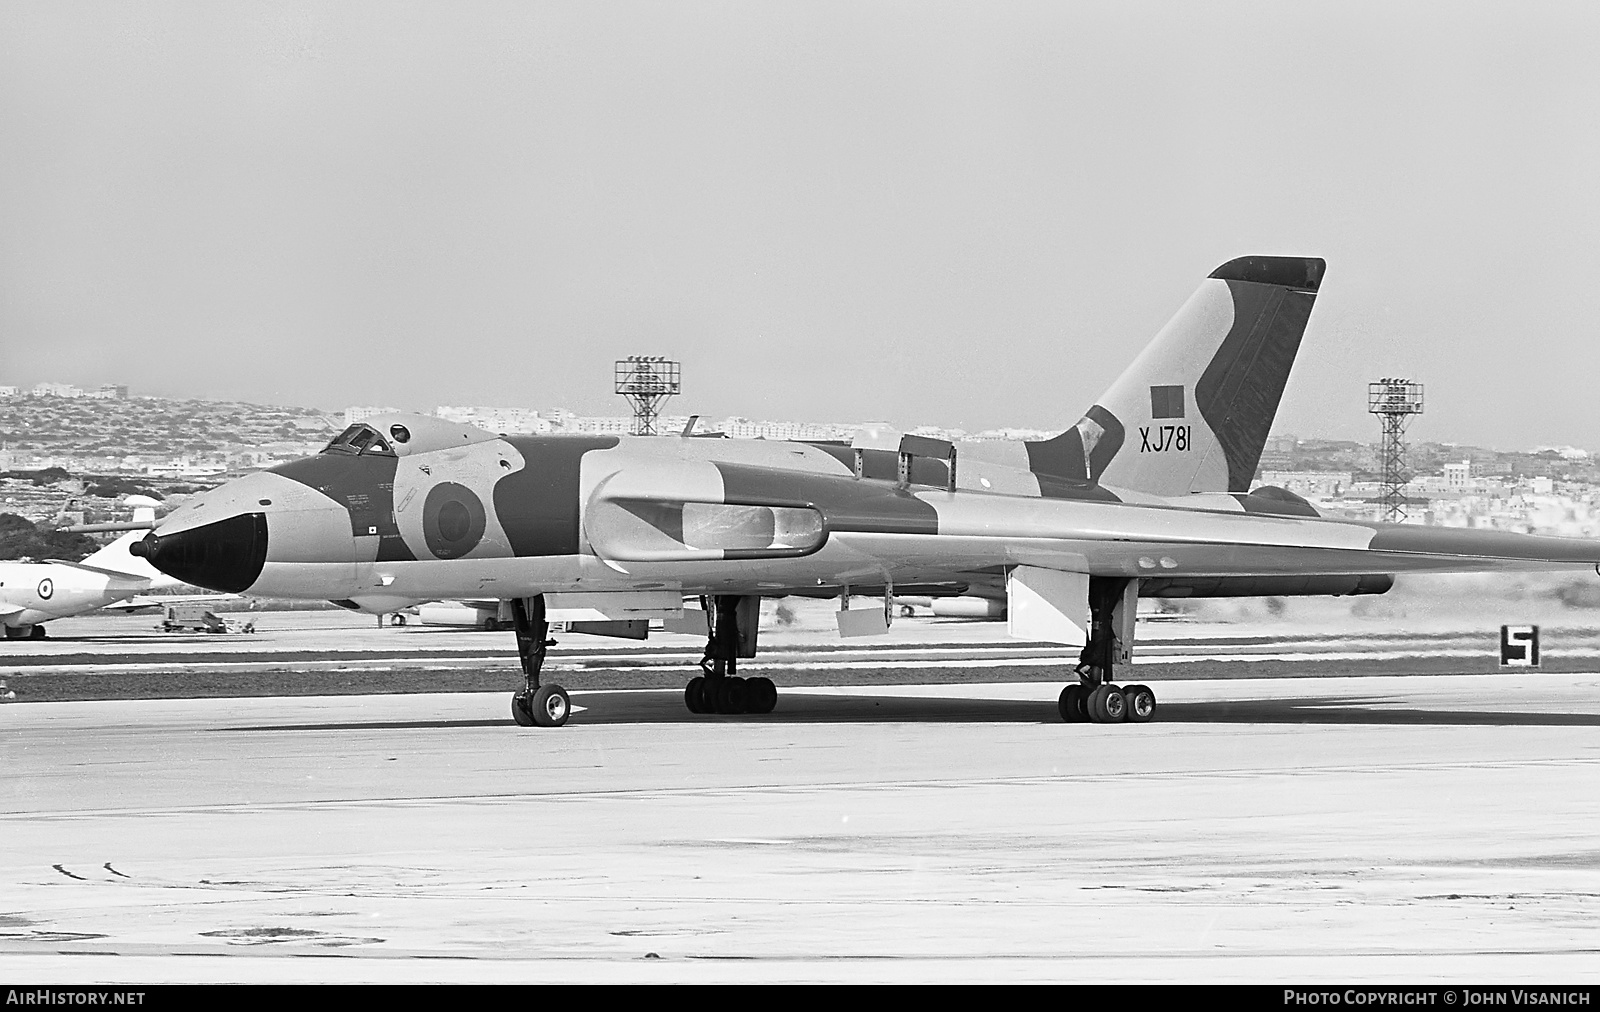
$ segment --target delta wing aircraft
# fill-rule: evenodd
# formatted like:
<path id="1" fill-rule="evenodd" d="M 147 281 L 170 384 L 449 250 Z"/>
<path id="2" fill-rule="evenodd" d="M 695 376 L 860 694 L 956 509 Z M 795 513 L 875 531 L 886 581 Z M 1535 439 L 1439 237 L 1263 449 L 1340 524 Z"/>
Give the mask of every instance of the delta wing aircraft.
<path id="1" fill-rule="evenodd" d="M 699 672 L 687 682 L 685 705 L 695 713 L 768 712 L 778 699 L 770 679 L 738 677 L 737 662 L 755 656 L 760 598 L 795 594 L 841 598 L 841 633 L 882 631 L 894 594 L 986 596 L 1005 601 L 1012 634 L 1077 647 L 1075 675 L 1059 697 L 1065 720 L 1144 722 L 1157 704 L 1147 685 L 1117 685 L 1114 672 L 1132 658 L 1138 597 L 1382 594 L 1397 573 L 1590 569 L 1600 562 L 1600 542 L 1327 518 L 1288 490 L 1250 486 L 1325 270 L 1321 259 L 1256 256 L 1217 267 L 1117 381 L 1070 429 L 1046 441 L 964 444 L 865 430 L 850 444 L 666 437 L 504 436 L 422 415 L 385 415 L 349 427 L 319 454 L 224 484 L 169 514 L 134 550 L 177 579 L 220 591 L 330 600 L 378 614 L 434 599 L 502 602 L 512 621 L 526 685 L 512 697 L 512 714 L 521 725 L 562 725 L 571 709 L 566 691 L 540 681 L 550 620 L 590 620 L 593 631 L 641 634 L 644 619 L 698 624 L 707 637 Z M 879 611 L 848 609 L 851 594 L 886 597 Z M 684 596 L 699 597 L 703 608 L 683 610 Z"/>
<path id="2" fill-rule="evenodd" d="M 131 524 L 89 525 L 89 529 L 134 529 L 79 562 L 54 560 L 45 562 L 0 562 L 0 623 L 6 638 L 45 638 L 44 622 L 85 613 L 157 588 L 173 586 L 179 582 L 154 569 L 146 560 L 130 555 L 130 546 L 140 542 L 155 520 L 154 501 L 143 497 L 130 497 L 153 505 L 136 505 Z"/>

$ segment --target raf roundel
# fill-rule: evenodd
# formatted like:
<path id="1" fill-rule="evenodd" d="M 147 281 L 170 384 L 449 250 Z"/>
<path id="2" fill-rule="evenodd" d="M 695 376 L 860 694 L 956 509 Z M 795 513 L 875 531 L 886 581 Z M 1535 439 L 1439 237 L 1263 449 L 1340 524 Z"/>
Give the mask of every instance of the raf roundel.
<path id="1" fill-rule="evenodd" d="M 47 600 L 53 596 L 54 589 L 53 580 L 50 578 L 44 578 L 39 583 L 37 589 L 37 594 L 40 599 Z"/>
<path id="2" fill-rule="evenodd" d="M 464 556 L 480 543 L 486 528 L 486 515 L 483 505 L 475 493 L 465 486 L 451 482 L 442 482 L 432 488 L 426 498 L 423 511 L 423 534 L 428 549 L 437 559 L 456 559 Z"/>

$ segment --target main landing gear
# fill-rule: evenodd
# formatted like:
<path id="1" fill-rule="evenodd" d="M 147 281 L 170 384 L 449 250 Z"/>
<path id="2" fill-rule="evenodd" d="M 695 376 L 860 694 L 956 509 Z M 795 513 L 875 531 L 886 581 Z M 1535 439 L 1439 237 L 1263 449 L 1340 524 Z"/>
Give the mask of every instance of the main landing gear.
<path id="1" fill-rule="evenodd" d="M 1143 685 L 1117 686 L 1112 680 L 1114 664 L 1131 659 L 1135 607 L 1137 600 L 1137 582 L 1127 579 L 1091 577 L 1089 592 L 1091 627 L 1075 671 L 1081 681 L 1067 686 L 1060 695 L 1058 709 L 1066 722 L 1141 723 L 1151 721 L 1158 703 L 1152 689 Z"/>
<path id="2" fill-rule="evenodd" d="M 746 679 L 736 675 L 738 658 L 754 658 L 760 600 L 758 596 L 719 595 L 700 598 L 709 624 L 707 645 L 700 666 L 702 674 L 691 679 L 685 690 L 685 705 L 692 714 L 769 714 L 777 704 L 778 693 L 774 682 L 764 677 Z"/>
<path id="3" fill-rule="evenodd" d="M 512 716 L 519 726 L 557 727 L 565 724 L 571 712 L 570 698 L 564 689 L 554 684 L 540 685 L 539 677 L 548 649 L 555 641 L 548 638 L 549 626 L 545 618 L 545 604 L 543 594 L 527 599 L 512 599 L 511 604 L 519 658 L 526 683 L 525 687 L 513 695 L 511 702 Z"/>

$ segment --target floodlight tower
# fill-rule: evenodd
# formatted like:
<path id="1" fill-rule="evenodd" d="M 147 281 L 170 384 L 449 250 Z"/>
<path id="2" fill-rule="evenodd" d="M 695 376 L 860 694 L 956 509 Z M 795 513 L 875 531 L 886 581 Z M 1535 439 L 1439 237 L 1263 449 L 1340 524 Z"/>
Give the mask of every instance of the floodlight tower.
<path id="1" fill-rule="evenodd" d="M 1382 519 L 1389 522 L 1402 522 L 1405 518 L 1405 488 L 1411 477 L 1405 461 L 1404 433 L 1412 417 L 1423 412 L 1423 385 L 1399 378 L 1386 378 L 1369 384 L 1368 411 L 1379 417 L 1383 428 L 1382 461 Z"/>
<path id="2" fill-rule="evenodd" d="M 661 404 L 668 398 L 680 392 L 680 362 L 660 356 L 630 356 L 615 362 L 615 392 L 625 397 L 633 409 L 634 418 L 633 433 L 637 435 L 657 435 L 655 424 Z"/>

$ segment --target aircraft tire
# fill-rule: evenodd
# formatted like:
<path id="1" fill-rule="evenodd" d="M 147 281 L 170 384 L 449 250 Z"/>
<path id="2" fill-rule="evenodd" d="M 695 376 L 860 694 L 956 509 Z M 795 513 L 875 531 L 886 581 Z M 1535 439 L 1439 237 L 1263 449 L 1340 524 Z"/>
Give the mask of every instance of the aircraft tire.
<path id="1" fill-rule="evenodd" d="M 778 691 L 772 680 L 764 677 L 756 677 L 748 680 L 747 686 L 749 697 L 747 705 L 747 712 L 755 714 L 762 714 L 771 713 L 775 707 L 778 699 Z"/>
<path id="2" fill-rule="evenodd" d="M 684 702 L 687 709 L 692 713 L 698 714 L 704 712 L 702 697 L 705 681 L 704 676 L 696 676 L 687 683 L 684 695 Z"/>
<path id="3" fill-rule="evenodd" d="M 1123 688 L 1122 692 L 1127 704 L 1126 709 L 1126 720 L 1131 723 L 1142 723 L 1151 721 L 1157 706 L 1155 694 L 1149 687 L 1142 685 L 1131 685 Z"/>
<path id="4" fill-rule="evenodd" d="M 1102 684 L 1089 693 L 1086 703 L 1086 708 L 1091 721 L 1099 723 L 1118 723 L 1123 721 L 1126 715 L 1126 701 L 1118 687 L 1110 684 Z"/>
<path id="5" fill-rule="evenodd" d="M 519 726 L 530 727 L 535 725 L 533 715 L 529 706 L 529 692 L 524 688 L 515 693 L 511 698 L 511 712 L 514 720 Z"/>
<path id="6" fill-rule="evenodd" d="M 1064 721 L 1069 723 L 1080 722 L 1087 722 L 1089 718 L 1085 706 L 1085 695 L 1082 684 L 1075 683 L 1065 686 L 1058 700 L 1058 709 Z"/>
<path id="7" fill-rule="evenodd" d="M 716 705 L 716 712 L 729 715 L 741 714 L 746 712 L 749 699 L 749 695 L 745 679 L 737 677 L 725 677 L 717 690 Z"/>
<path id="8" fill-rule="evenodd" d="M 1099 702 L 1103 685 L 1096 686 L 1085 693 L 1083 697 L 1085 713 L 1088 720 L 1095 723 L 1104 723 L 1105 719 L 1099 707 Z"/>
<path id="9" fill-rule="evenodd" d="M 565 690 L 557 685 L 543 685 L 533 693 L 529 706 L 534 723 L 542 727 L 557 727 L 565 724 L 571 712 L 570 698 Z"/>
<path id="10" fill-rule="evenodd" d="M 34 625 L 29 634 L 29 638 L 34 639 L 44 639 L 47 635 L 46 628 L 42 625 Z"/>

